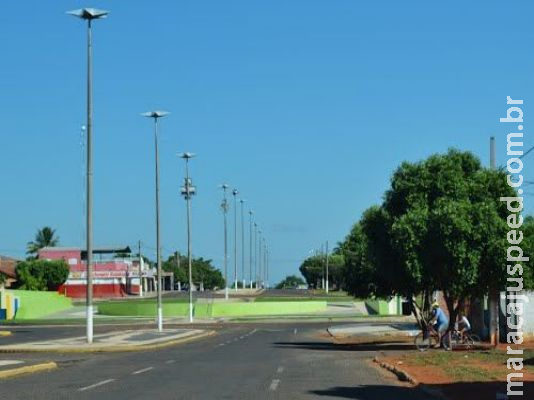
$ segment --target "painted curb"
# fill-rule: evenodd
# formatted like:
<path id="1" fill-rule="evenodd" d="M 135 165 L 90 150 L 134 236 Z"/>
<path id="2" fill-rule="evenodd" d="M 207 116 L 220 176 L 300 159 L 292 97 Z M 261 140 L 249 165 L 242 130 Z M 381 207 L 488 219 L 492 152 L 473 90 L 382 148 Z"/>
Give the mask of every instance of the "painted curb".
<path id="1" fill-rule="evenodd" d="M 54 362 L 50 362 L 46 363 L 38 364 L 28 366 L 20 367 L 12 369 L 6 370 L 0 370 L 0 379 L 9 378 L 21 375 L 47 371 L 55 369 L 59 366 Z"/>
<path id="2" fill-rule="evenodd" d="M 208 331 L 202 333 L 159 343 L 144 345 L 125 345 L 97 346 L 88 345 L 88 347 L 70 348 L 66 347 L 48 348 L 0 348 L 0 353 L 85 353 L 108 352 L 133 352 L 140 351 L 155 350 L 189 342 L 211 336 L 215 335 L 217 331 Z"/>
<path id="3" fill-rule="evenodd" d="M 388 363 L 381 361 L 376 355 L 373 360 L 373 361 L 381 367 L 391 372 L 400 380 L 398 381 L 407 382 L 414 386 L 416 386 L 424 393 L 435 398 L 442 400 L 449 400 L 440 390 L 436 389 L 430 388 L 423 384 L 420 384 L 417 380 L 407 373 L 401 369 Z"/>
<path id="4" fill-rule="evenodd" d="M 0 331 L 0 337 L 10 336 L 13 333 L 10 331 Z"/>

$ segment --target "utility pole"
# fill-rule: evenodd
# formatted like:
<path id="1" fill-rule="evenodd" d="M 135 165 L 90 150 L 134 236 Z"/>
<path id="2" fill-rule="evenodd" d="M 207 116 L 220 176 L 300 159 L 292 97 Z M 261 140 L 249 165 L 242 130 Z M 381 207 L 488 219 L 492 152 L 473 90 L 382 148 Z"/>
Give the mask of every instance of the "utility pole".
<path id="1" fill-rule="evenodd" d="M 489 298 L 490 322 L 490 340 L 492 345 L 497 346 L 499 342 L 500 337 L 499 328 L 499 307 L 500 297 L 499 288 L 490 289 Z M 492 136 L 490 139 L 490 168 L 495 171 L 496 168 L 496 148 L 495 137 Z"/>

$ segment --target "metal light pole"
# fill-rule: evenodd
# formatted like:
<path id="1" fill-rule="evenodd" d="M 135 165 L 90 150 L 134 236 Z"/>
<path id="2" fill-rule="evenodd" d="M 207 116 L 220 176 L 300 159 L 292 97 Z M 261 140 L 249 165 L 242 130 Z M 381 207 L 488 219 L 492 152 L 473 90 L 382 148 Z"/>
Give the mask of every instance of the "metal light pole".
<path id="1" fill-rule="evenodd" d="M 249 275 L 250 281 L 250 289 L 253 289 L 253 280 L 252 265 L 253 261 L 252 244 L 252 221 L 253 211 L 249 209 L 249 262 L 249 267 L 250 271 Z"/>
<path id="2" fill-rule="evenodd" d="M 156 248 L 157 270 L 157 326 L 158 332 L 162 332 L 163 328 L 162 297 L 162 278 L 161 255 L 160 220 L 159 182 L 159 159 L 158 136 L 158 119 L 164 117 L 170 113 L 163 111 L 151 111 L 140 114 L 143 116 L 154 119 L 154 130 L 155 152 L 155 180 L 156 224 Z"/>
<path id="3" fill-rule="evenodd" d="M 244 219 L 244 212 L 243 205 L 245 201 L 246 200 L 240 199 L 241 211 L 241 239 L 242 271 L 242 284 L 243 282 L 242 288 L 244 289 L 246 288 L 245 269 L 245 241 L 244 236 L 245 238 Z"/>
<path id="4" fill-rule="evenodd" d="M 258 226 L 256 222 L 254 222 L 254 278 L 256 285 L 256 289 L 258 289 L 258 268 L 257 270 L 258 265 L 258 261 L 256 249 L 257 249 L 258 231 Z"/>
<path id="5" fill-rule="evenodd" d="M 93 131 L 92 116 L 93 108 L 92 101 L 92 20 L 105 18 L 109 12 L 92 8 L 77 9 L 79 10 L 68 11 L 67 13 L 87 21 L 87 169 L 86 173 L 87 179 L 87 196 L 86 219 L 86 286 L 86 329 L 87 343 L 91 344 L 93 341 L 93 267 L 92 263 L 93 243 L 92 216 L 93 190 L 92 129 Z"/>
<path id="6" fill-rule="evenodd" d="M 259 285 L 261 289 L 263 287 L 262 270 L 262 254 L 261 250 L 262 246 L 262 235 L 261 237 L 262 231 L 258 229 L 258 236 L 259 234 L 258 243 L 258 258 L 259 262 L 258 269 Z"/>
<path id="7" fill-rule="evenodd" d="M 234 189 L 232 193 L 234 198 L 234 281 L 235 289 L 236 293 L 238 290 L 238 286 L 237 265 L 237 201 L 236 197 L 238 193 L 239 193 L 237 189 Z"/>
<path id="8" fill-rule="evenodd" d="M 188 166 L 189 160 L 195 156 L 193 153 L 184 152 L 178 155 L 185 160 L 186 170 L 186 177 L 184 181 L 184 185 L 181 189 L 181 193 L 187 201 L 187 230 L 188 252 L 188 267 L 189 289 L 189 322 L 193 323 L 193 310 L 192 287 L 192 249 L 191 226 L 191 198 L 196 192 L 196 188 L 189 177 L 189 170 Z"/>
<path id="9" fill-rule="evenodd" d="M 228 187 L 227 183 L 220 186 L 223 190 L 223 199 L 221 205 L 221 209 L 223 213 L 224 219 L 224 265 L 225 287 L 225 298 L 227 301 L 229 296 L 228 289 L 228 254 L 227 223 L 227 214 L 229 206 L 226 195 L 226 191 Z"/>
<path id="10" fill-rule="evenodd" d="M 263 256 L 263 277 L 264 287 L 267 288 L 267 274 L 266 270 L 267 270 L 266 266 L 267 254 L 267 249 L 266 240 L 264 236 L 263 241 L 263 245 L 264 249 Z"/>
<path id="11" fill-rule="evenodd" d="M 326 243 L 326 294 L 330 293 L 329 292 L 329 257 L 328 240 Z"/>

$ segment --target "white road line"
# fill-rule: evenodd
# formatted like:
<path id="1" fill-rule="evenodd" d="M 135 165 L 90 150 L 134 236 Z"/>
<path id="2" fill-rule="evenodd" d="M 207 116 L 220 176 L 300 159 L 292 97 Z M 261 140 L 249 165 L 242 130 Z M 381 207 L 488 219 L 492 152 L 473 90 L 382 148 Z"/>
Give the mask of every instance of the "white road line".
<path id="1" fill-rule="evenodd" d="M 147 372 L 154 369 L 154 367 L 147 367 L 149 368 L 142 369 L 138 371 L 133 372 L 132 375 L 135 375 L 140 374 L 146 372 Z"/>
<path id="2" fill-rule="evenodd" d="M 85 387 L 79 389 L 80 393 L 81 392 L 95 388 L 112 382 L 116 380 L 114 379 L 110 379 L 108 380 L 102 381 L 92 385 Z"/>
<path id="3" fill-rule="evenodd" d="M 280 383 L 280 380 L 278 379 L 274 379 L 271 384 L 269 388 L 269 390 L 274 391 L 276 391 Z"/>
<path id="4" fill-rule="evenodd" d="M 297 331 L 298 332 L 296 327 L 294 330 L 294 335 L 297 335 Z"/>
<path id="5" fill-rule="evenodd" d="M 278 367 L 277 372 L 279 374 L 283 373 L 284 369 L 284 367 Z"/>
<path id="6" fill-rule="evenodd" d="M 245 336 L 241 336 L 240 338 L 241 340 L 245 339 Z"/>
<path id="7" fill-rule="evenodd" d="M 175 363 L 175 360 L 169 360 L 164 363 L 168 364 L 172 364 Z"/>

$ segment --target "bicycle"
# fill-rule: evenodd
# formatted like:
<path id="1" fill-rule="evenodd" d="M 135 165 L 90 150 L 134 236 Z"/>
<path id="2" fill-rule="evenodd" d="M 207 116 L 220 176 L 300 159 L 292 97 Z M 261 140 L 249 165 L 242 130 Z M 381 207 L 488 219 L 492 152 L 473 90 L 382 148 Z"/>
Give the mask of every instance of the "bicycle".
<path id="1" fill-rule="evenodd" d="M 414 339 L 414 343 L 416 347 L 419 351 L 425 351 L 432 347 L 436 347 L 440 344 L 447 350 L 452 350 L 450 330 L 447 330 L 442 337 L 440 343 L 439 339 L 439 333 L 430 325 L 426 323 L 426 329 L 422 330 Z"/>
<path id="2" fill-rule="evenodd" d="M 462 333 L 456 329 L 451 332 L 451 340 L 454 346 L 463 345 L 468 350 L 470 350 L 477 346 L 482 342 L 479 336 L 470 332 L 470 331 Z"/>

